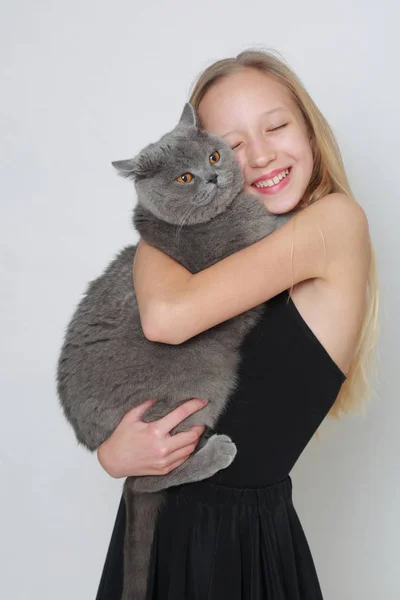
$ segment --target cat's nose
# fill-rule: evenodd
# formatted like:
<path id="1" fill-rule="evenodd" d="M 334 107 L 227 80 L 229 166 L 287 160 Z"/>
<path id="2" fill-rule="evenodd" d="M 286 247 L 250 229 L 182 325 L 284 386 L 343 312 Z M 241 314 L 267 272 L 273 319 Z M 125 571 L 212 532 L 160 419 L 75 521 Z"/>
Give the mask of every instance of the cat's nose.
<path id="1" fill-rule="evenodd" d="M 218 179 L 218 175 L 216 174 L 214 174 L 207 179 L 207 183 L 216 183 Z"/>

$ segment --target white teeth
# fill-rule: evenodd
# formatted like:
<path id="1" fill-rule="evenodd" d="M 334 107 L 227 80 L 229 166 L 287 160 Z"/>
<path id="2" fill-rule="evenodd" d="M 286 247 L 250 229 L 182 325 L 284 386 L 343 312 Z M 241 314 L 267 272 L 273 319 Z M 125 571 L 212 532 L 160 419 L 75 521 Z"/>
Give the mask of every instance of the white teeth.
<path id="1" fill-rule="evenodd" d="M 261 181 L 253 185 L 256 187 L 270 187 L 277 184 L 278 183 L 289 174 L 289 169 L 283 171 L 276 176 L 272 179 L 269 179 Z"/>

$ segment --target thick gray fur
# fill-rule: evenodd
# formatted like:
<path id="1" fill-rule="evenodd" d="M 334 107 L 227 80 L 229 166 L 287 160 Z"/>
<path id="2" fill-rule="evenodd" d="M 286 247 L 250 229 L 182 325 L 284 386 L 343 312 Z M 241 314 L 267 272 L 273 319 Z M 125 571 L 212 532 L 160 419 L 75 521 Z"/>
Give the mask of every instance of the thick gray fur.
<path id="1" fill-rule="evenodd" d="M 74 428 L 78 441 L 92 451 L 96 450 L 113 432 L 127 411 L 151 398 L 159 400 L 142 417 L 147 422 L 159 419 L 190 398 L 196 397 L 209 399 L 208 404 L 173 429 L 171 435 L 199 424 L 208 426 L 191 458 L 168 474 L 157 476 L 127 477 L 124 486 L 124 497 L 127 509 L 124 556 L 124 600 L 145 600 L 150 552 L 157 515 L 163 500 L 161 490 L 184 483 L 206 479 L 230 464 L 236 455 L 236 445 L 226 435 L 210 434 L 237 384 L 237 369 L 240 358 L 239 347 L 245 335 L 258 322 L 264 305 L 258 306 L 195 336 L 183 343 L 174 345 L 150 341 L 144 336 L 132 281 L 132 268 L 136 246 L 128 246 L 121 251 L 98 278 L 90 282 L 68 325 L 58 364 L 57 382 L 59 398 L 66 417 Z M 133 215 L 134 226 L 142 238 L 171 256 L 194 274 L 267 236 L 293 216 L 294 212 L 272 216 L 255 196 L 242 192 L 243 180 L 240 167 L 232 150 L 224 140 L 201 129 L 194 108 L 187 103 L 177 126 L 158 141 L 147 146 L 133 159 L 113 163 L 121 175 L 134 181 L 138 199 Z M 179 183 L 176 178 L 188 171 L 195 176 L 190 183 Z M 217 150 L 221 159 L 212 165 L 208 157 Z"/>

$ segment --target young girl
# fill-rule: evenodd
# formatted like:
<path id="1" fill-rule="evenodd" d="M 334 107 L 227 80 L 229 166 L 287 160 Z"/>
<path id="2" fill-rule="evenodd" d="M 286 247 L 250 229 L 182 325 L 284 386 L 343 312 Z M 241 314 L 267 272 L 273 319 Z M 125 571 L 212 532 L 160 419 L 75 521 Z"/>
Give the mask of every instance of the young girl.
<path id="1" fill-rule="evenodd" d="M 378 294 L 374 255 L 365 213 L 353 197 L 333 135 L 325 119 L 291 69 L 271 53 L 250 50 L 210 65 L 198 79 L 190 99 L 207 131 L 224 137 L 234 150 L 242 169 L 245 189 L 259 199 L 271 213 L 281 214 L 299 208 L 299 214 L 271 235 L 194 275 L 168 256 L 141 240 L 134 261 L 134 282 L 145 336 L 154 341 L 177 344 L 264 302 L 263 318 L 247 335 L 241 347 L 240 382 L 216 428 L 231 437 L 239 449 L 232 465 L 207 480 L 167 489 L 167 500 L 158 517 L 148 581 L 148 600 L 315 600 L 323 598 L 310 550 L 292 502 L 292 484 L 289 472 L 327 414 L 337 417 L 359 405 L 370 389 L 364 373 L 377 337 Z M 139 419 L 154 399 L 129 412 L 109 439 L 97 450 L 100 463 L 114 477 L 167 473 L 191 456 L 203 427 L 169 437 L 172 427 L 203 405 L 200 399 L 192 399 L 159 421 L 147 425 Z M 122 552 L 126 510 L 122 499 L 96 599 L 121 599 L 123 560 Z"/>

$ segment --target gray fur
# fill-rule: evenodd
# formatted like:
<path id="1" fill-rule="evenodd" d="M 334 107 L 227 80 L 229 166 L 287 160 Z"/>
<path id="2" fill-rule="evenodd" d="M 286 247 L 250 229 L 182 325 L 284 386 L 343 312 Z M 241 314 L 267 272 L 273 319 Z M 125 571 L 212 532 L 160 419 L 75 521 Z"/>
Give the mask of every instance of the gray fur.
<path id="1" fill-rule="evenodd" d="M 124 485 L 124 496 L 127 508 L 127 523 L 125 537 L 125 567 L 123 600 L 144 600 L 151 544 L 157 515 L 163 499 L 162 490 L 172 486 L 208 478 L 231 463 L 236 453 L 235 444 L 226 436 L 211 432 L 237 384 L 237 369 L 240 358 L 239 347 L 245 335 L 258 321 L 264 305 L 258 306 L 176 345 L 153 342 L 144 337 L 132 282 L 132 267 L 136 246 L 128 246 L 120 252 L 99 277 L 90 283 L 68 326 L 58 363 L 57 380 L 59 398 L 66 417 L 73 427 L 79 442 L 94 452 L 111 434 L 127 411 L 150 398 L 159 400 L 144 414 L 143 420 L 149 422 L 162 417 L 191 397 L 208 398 L 210 402 L 172 430 L 171 435 L 199 424 L 208 426 L 190 458 L 167 475 L 128 477 Z M 224 140 L 200 129 L 194 108 L 186 103 L 179 124 L 157 142 L 148 145 L 133 159 L 113 163 L 121 175 L 134 181 L 138 199 L 133 215 L 134 226 L 142 238 L 171 256 L 194 274 L 268 235 L 293 216 L 293 212 L 278 216 L 270 214 L 256 197 L 242 191 L 243 181 L 241 171 L 233 152 Z M 191 183 L 176 182 L 177 177 L 188 172 L 195 176 Z M 208 157 L 217 149 L 221 160 L 212 166 Z"/>

